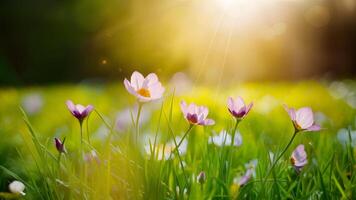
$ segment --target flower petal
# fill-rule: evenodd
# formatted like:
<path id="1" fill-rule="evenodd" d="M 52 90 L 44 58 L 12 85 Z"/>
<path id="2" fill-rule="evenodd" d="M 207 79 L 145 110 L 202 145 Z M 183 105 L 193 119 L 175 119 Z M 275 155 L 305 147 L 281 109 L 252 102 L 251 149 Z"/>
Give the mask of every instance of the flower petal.
<path id="1" fill-rule="evenodd" d="M 320 131 L 321 129 L 322 128 L 318 125 L 315 124 L 311 126 L 306 130 L 311 131 Z"/>
<path id="2" fill-rule="evenodd" d="M 125 78 L 124 83 L 125 87 L 128 92 L 134 95 L 136 95 L 137 92 L 136 91 L 134 87 L 132 87 L 131 83 L 126 79 Z"/>
<path id="3" fill-rule="evenodd" d="M 86 116 L 91 113 L 91 111 L 95 108 L 91 105 L 88 105 L 85 109 L 82 114 L 85 116 Z"/>
<path id="4" fill-rule="evenodd" d="M 246 115 L 247 115 L 253 106 L 253 102 L 251 102 L 246 108 Z"/>
<path id="5" fill-rule="evenodd" d="M 292 121 L 295 121 L 296 119 L 296 113 L 294 109 L 295 108 L 288 108 L 288 106 L 284 104 L 283 106 L 286 111 L 289 115 Z"/>
<path id="6" fill-rule="evenodd" d="M 74 104 L 71 100 L 67 100 L 66 103 L 68 109 L 73 115 L 76 110 L 77 112 L 76 106 Z"/>
<path id="7" fill-rule="evenodd" d="M 180 104 L 180 107 L 182 112 L 185 118 L 187 115 L 188 111 L 188 107 L 185 101 L 182 100 Z"/>
<path id="8" fill-rule="evenodd" d="M 135 91 L 141 88 L 143 83 L 145 79 L 142 74 L 136 71 L 134 71 L 131 77 L 131 85 L 135 90 Z"/>
<path id="9" fill-rule="evenodd" d="M 304 108 L 300 108 L 296 113 L 296 123 L 303 129 L 307 129 L 313 125 L 314 121 L 313 113 L 311 109 L 312 108 L 306 107 L 302 107 Z"/>
<path id="10" fill-rule="evenodd" d="M 200 123 L 198 124 L 200 125 L 207 126 L 216 124 L 215 123 L 215 121 L 211 119 L 206 119 Z"/>

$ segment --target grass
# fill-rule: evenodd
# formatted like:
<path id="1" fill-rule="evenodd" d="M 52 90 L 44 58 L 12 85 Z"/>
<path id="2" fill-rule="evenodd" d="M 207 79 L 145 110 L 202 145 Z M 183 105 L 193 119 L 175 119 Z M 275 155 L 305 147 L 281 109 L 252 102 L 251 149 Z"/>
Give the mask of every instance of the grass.
<path id="1" fill-rule="evenodd" d="M 355 110 L 348 101 L 350 96 L 356 87 L 354 82 L 348 81 L 329 84 L 307 81 L 296 83 L 249 83 L 220 90 L 207 87 L 197 87 L 193 90 L 182 92 L 168 88 L 162 101 L 143 104 L 139 128 L 135 126 L 137 112 L 134 97 L 128 95 L 121 83 L 103 86 L 93 85 L 70 85 L 20 89 L 4 88 L 0 91 L 0 135 L 4 136 L 0 143 L 0 197 L 6 199 L 14 198 L 37 199 L 236 199 L 355 199 L 355 149 L 352 145 L 351 130 L 355 129 Z M 293 126 L 282 106 L 283 102 L 293 107 L 311 106 L 316 113 L 317 122 L 325 129 L 316 133 L 302 133 L 297 135 L 291 146 L 272 170 L 268 178 L 266 175 L 272 164 L 270 157 L 271 153 L 277 156 L 288 143 L 293 134 Z M 226 109 L 226 97 L 239 95 L 255 103 L 251 113 L 236 127 L 243 139 L 242 145 L 238 147 L 227 144 L 222 147 L 209 143 L 209 137 L 225 129 L 229 134 L 233 133 L 235 122 Z M 175 151 L 175 147 L 189 128 L 179 109 L 179 103 L 181 99 L 210 107 L 209 117 L 217 121 L 214 126 L 207 127 L 193 126 L 187 135 L 187 152 Z M 67 98 L 83 104 L 94 104 L 95 110 L 83 124 L 84 151 L 86 155 L 85 161 L 80 159 L 80 127 L 78 121 L 68 113 L 64 103 Z M 308 163 L 299 175 L 290 164 L 290 154 L 298 144 L 304 144 L 308 155 Z M 26 196 L 21 197 L 8 193 L 7 185 L 13 180 L 19 180 L 26 184 Z M 243 187 L 235 183 L 249 169 L 245 165 L 252 160 L 257 160 L 256 173 Z M 34 112 L 24 106 L 23 100 L 33 94 L 41 96 L 41 108 Z M 67 154 L 62 155 L 60 160 L 52 140 L 55 136 L 66 140 Z M 349 128 L 350 137 L 344 143 L 337 140 L 337 134 L 341 128 Z M 202 170 L 207 174 L 204 184 L 197 183 L 196 177 Z M 341 84 L 349 91 L 349 95 L 341 95 L 335 84 Z"/>

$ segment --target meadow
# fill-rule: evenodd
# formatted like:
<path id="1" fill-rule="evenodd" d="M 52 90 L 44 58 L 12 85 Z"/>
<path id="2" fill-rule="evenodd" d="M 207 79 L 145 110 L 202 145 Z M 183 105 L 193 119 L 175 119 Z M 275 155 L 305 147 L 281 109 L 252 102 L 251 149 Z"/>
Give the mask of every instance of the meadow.
<path id="1" fill-rule="evenodd" d="M 77 85 L 59 85 L 43 87 L 5 88 L 0 89 L 0 134 L 2 138 L 0 142 L 0 198 L 5 199 L 354 199 L 356 188 L 356 165 L 355 161 L 356 131 L 356 83 L 350 80 L 329 82 L 312 80 L 297 82 L 254 82 L 225 86 L 195 85 L 191 83 L 163 81 L 164 92 L 161 98 L 159 93 L 156 100 L 143 102 L 136 99 L 151 96 L 141 90 L 138 97 L 129 93 L 122 82 L 118 82 L 104 85 L 85 83 Z M 313 111 L 314 123 L 320 125 L 321 129 L 317 131 L 302 130 L 297 123 L 292 121 L 285 109 L 285 105 L 292 108 L 310 107 Z M 253 102 L 250 112 L 234 117 L 228 110 L 228 100 L 230 96 L 243 98 L 247 104 Z M 215 121 L 205 121 L 198 125 L 201 116 L 188 115 L 181 107 L 183 102 L 206 106 L 209 110 L 208 118 Z M 86 116 L 81 118 L 70 112 L 67 100 L 84 105 L 93 105 L 93 110 Z M 304 145 L 305 153 L 303 163 L 298 167 L 298 158 L 291 156 L 299 145 Z M 16 179 L 25 185 L 23 192 L 21 187 L 10 190 L 8 185 Z M 198 108 L 192 112 L 200 112 L 203 108 Z"/>

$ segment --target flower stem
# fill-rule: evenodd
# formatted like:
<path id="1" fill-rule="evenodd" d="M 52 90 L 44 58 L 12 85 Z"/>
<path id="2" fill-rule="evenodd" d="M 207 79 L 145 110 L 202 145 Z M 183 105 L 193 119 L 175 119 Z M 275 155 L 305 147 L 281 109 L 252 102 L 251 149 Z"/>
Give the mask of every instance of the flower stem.
<path id="1" fill-rule="evenodd" d="M 191 123 L 189 127 L 180 141 L 176 146 L 176 149 L 178 149 L 186 137 L 193 127 L 193 126 Z"/>
<path id="2" fill-rule="evenodd" d="M 235 145 L 234 144 L 234 140 L 238 125 L 240 121 L 239 119 L 236 119 L 236 121 L 232 134 L 231 142 L 231 146 Z"/>
<path id="3" fill-rule="evenodd" d="M 182 159 L 179 153 L 179 148 L 182 143 L 183 142 L 185 138 L 193 127 L 193 125 L 191 124 L 185 133 L 183 137 L 177 145 L 177 142 L 175 138 L 174 139 L 174 134 L 173 136 L 173 140 L 175 144 L 176 147 L 175 148 L 172 152 L 175 152 L 177 154 L 179 161 L 180 164 L 185 178 L 185 183 L 188 184 L 189 182 L 188 183 L 188 178 L 185 172 L 185 171 Z M 170 157 L 172 155 L 171 153 Z"/>
<path id="4" fill-rule="evenodd" d="M 276 165 L 277 163 L 281 158 L 290 146 L 292 143 L 298 132 L 299 131 L 295 131 L 292 137 L 287 145 L 281 153 L 273 163 L 271 167 L 267 173 L 266 178 L 266 180 Z"/>
<path id="5" fill-rule="evenodd" d="M 139 101 L 138 106 L 138 111 L 136 119 L 136 134 L 135 141 L 136 145 L 138 144 L 139 130 L 139 119 L 141 114 L 142 106 L 142 105 Z"/>
<path id="6" fill-rule="evenodd" d="M 229 174 L 230 169 L 229 171 L 230 168 L 231 170 L 233 157 L 234 151 L 235 149 L 233 148 L 235 135 L 238 127 L 238 125 L 241 120 L 237 119 L 236 118 L 236 122 L 232 133 L 231 144 L 230 143 L 231 148 L 229 152 L 229 155 L 227 155 L 229 158 L 229 166 L 230 166 L 228 170 L 228 172 L 226 176 L 230 175 Z M 227 176 L 226 179 L 228 178 Z"/>
<path id="7" fill-rule="evenodd" d="M 83 122 L 82 124 L 83 121 L 80 121 L 80 152 L 81 160 L 82 160 L 83 146 L 83 130 L 82 126 Z"/>
<path id="8" fill-rule="evenodd" d="M 61 154 L 63 153 L 59 152 L 57 161 L 58 163 L 58 174 L 60 172 L 60 168 Z"/>

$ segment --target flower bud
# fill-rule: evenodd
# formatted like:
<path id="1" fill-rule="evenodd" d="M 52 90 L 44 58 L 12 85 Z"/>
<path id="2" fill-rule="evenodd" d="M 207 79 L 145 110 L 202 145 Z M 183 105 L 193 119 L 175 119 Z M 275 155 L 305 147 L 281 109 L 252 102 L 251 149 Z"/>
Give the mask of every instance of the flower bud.
<path id="1" fill-rule="evenodd" d="M 18 181 L 14 180 L 16 181 L 13 181 L 13 182 L 9 184 L 9 189 L 12 193 L 17 194 L 25 195 L 25 193 L 23 192 L 25 188 L 25 186 L 22 182 Z"/>
<path id="2" fill-rule="evenodd" d="M 201 171 L 197 177 L 197 181 L 201 184 L 204 184 L 206 180 L 206 175 L 204 171 Z"/>
<path id="3" fill-rule="evenodd" d="M 60 139 L 56 138 L 54 139 L 55 141 L 55 146 L 58 152 L 61 153 L 66 153 L 66 150 L 64 144 L 65 140 L 64 138 L 63 143 Z"/>

